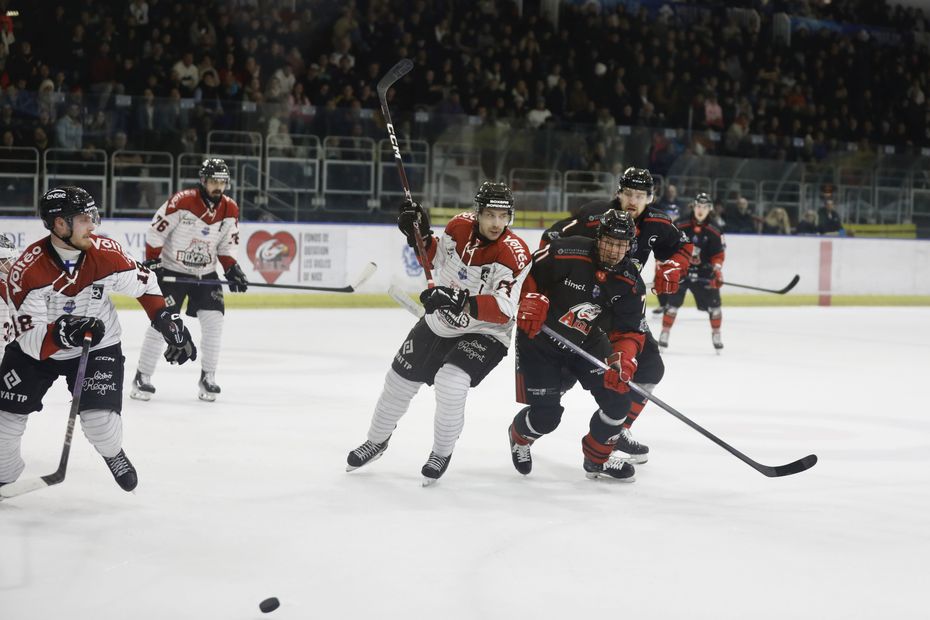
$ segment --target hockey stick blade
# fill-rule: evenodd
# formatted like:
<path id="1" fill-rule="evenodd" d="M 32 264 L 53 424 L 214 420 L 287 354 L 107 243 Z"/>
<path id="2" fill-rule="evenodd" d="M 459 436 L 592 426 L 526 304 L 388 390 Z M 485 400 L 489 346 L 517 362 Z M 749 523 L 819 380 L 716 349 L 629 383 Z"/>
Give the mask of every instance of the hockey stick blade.
<path id="1" fill-rule="evenodd" d="M 377 265 L 373 262 L 368 262 L 359 274 L 353 284 L 347 287 L 353 289 L 349 292 L 353 292 L 356 290 L 369 279 L 377 271 Z"/>
<path id="2" fill-rule="evenodd" d="M 413 69 L 414 63 L 408 59 L 403 59 L 392 67 L 378 83 L 377 87 L 377 91 L 380 97 L 384 96 L 390 87 Z"/>
<path id="3" fill-rule="evenodd" d="M 425 315 L 424 309 L 406 294 L 403 290 L 392 284 L 388 290 L 389 295 L 402 307 L 415 316 L 419 318 Z"/>
<path id="4" fill-rule="evenodd" d="M 745 463 L 757 471 L 768 477 L 779 477 L 799 473 L 814 466 L 817 461 L 816 455 L 810 455 L 794 462 L 779 466 L 768 466 L 759 463 L 714 435 L 633 381 L 627 383 L 631 390 L 657 405 L 665 411 L 681 421 Z M 596 357 L 576 344 L 564 338 L 545 324 L 541 331 L 546 334 L 555 342 L 566 347 L 584 358 L 592 364 L 604 370 L 608 370 L 608 365 L 602 360 Z"/>

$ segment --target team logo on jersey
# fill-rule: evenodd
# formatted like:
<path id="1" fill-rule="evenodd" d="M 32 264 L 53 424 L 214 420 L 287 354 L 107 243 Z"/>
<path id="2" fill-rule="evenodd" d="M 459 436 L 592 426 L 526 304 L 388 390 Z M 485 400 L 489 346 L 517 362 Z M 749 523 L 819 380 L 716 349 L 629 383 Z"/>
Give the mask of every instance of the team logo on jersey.
<path id="1" fill-rule="evenodd" d="M 459 269 L 458 274 L 458 278 L 463 281 L 467 280 L 468 279 L 468 275 L 467 268 L 463 266 Z"/>
<path id="2" fill-rule="evenodd" d="M 598 305 L 586 302 L 571 307 L 563 316 L 559 318 L 559 322 L 586 335 L 590 332 L 593 323 L 602 312 L 602 308 Z"/>
<path id="3" fill-rule="evenodd" d="M 208 227 L 204 227 L 203 229 L 202 227 L 201 234 L 204 236 L 208 236 L 210 233 L 210 228 Z"/>
<path id="4" fill-rule="evenodd" d="M 405 245 L 402 253 L 402 257 L 406 274 L 411 277 L 419 276 L 423 270 L 417 259 L 416 252 L 413 248 Z"/>
<path id="5" fill-rule="evenodd" d="M 268 283 L 274 283 L 284 272 L 289 270 L 291 264 L 296 256 L 297 244 L 294 238 L 289 232 L 281 231 L 272 234 L 261 229 L 252 234 L 247 243 L 247 253 L 254 267 Z"/>
<path id="6" fill-rule="evenodd" d="M 91 288 L 91 300 L 99 300 L 103 298 L 104 285 L 93 284 Z"/>
<path id="7" fill-rule="evenodd" d="M 20 378 L 14 369 L 8 372 L 3 378 L 4 384 L 7 389 L 11 389 L 22 382 Z"/>
<path id="8" fill-rule="evenodd" d="M 73 312 L 76 306 L 76 304 L 73 300 L 69 300 L 64 304 L 63 309 L 63 311 L 68 314 L 74 313 Z"/>
<path id="9" fill-rule="evenodd" d="M 190 241 L 190 244 L 186 250 L 176 252 L 176 260 L 187 267 L 196 269 L 205 267 L 213 264 L 213 256 L 207 242 L 195 239 Z"/>
<path id="10" fill-rule="evenodd" d="M 592 289 L 592 297 L 596 298 L 600 296 L 601 290 L 599 286 L 595 284 Z"/>

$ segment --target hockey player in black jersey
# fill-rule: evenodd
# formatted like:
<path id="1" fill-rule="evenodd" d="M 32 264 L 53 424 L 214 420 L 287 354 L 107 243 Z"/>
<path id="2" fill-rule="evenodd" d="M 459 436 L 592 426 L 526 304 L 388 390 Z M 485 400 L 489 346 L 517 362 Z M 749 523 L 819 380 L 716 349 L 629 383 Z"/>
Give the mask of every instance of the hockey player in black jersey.
<path id="1" fill-rule="evenodd" d="M 692 245 L 689 239 L 678 230 L 667 214 L 651 206 L 654 195 L 654 182 L 648 170 L 629 167 L 620 177 L 616 194 L 612 200 L 592 201 L 582 206 L 574 217 L 559 221 L 543 233 L 542 246 L 554 239 L 572 235 L 595 236 L 602 214 L 611 209 L 626 211 L 633 217 L 636 225 L 636 234 L 630 249 L 630 259 L 641 272 L 651 253 L 655 255 L 656 265 L 653 292 L 664 295 L 676 292 L 681 278 L 686 274 L 692 253 Z M 639 365 L 633 380 L 651 392 L 664 376 L 664 367 L 655 338 L 647 329 L 644 348 L 638 359 Z M 636 441 L 631 435 L 630 428 L 642 411 L 648 401 L 638 394 L 633 394 L 631 408 L 616 447 L 618 451 L 625 453 L 632 463 L 645 463 L 648 459 L 648 447 Z"/>
<path id="2" fill-rule="evenodd" d="M 662 348 L 668 347 L 669 333 L 688 290 L 692 292 L 699 310 L 708 312 L 712 333 L 712 343 L 718 354 L 723 347 L 720 330 L 722 319 L 721 300 L 719 290 L 722 283 L 722 268 L 725 256 L 725 242 L 723 234 L 712 222 L 710 216 L 713 206 L 711 197 L 705 193 L 699 193 L 691 206 L 691 216 L 678 222 L 679 229 L 690 238 L 693 245 L 693 252 L 689 272 L 676 293 L 669 295 L 668 303 L 664 313 L 659 343 Z"/>
<path id="3" fill-rule="evenodd" d="M 526 476 L 532 469 L 530 446 L 540 437 L 553 431 L 559 425 L 564 409 L 560 404 L 564 372 L 568 372 L 593 395 L 600 408 L 590 419 L 589 433 L 582 438 L 583 466 L 588 478 L 608 477 L 631 482 L 636 472 L 631 464 L 610 457 L 630 407 L 629 381 L 636 371 L 637 360 L 645 341 L 643 311 L 646 290 L 628 251 L 636 234 L 633 218 L 624 211 L 610 210 L 599 223 L 595 239 L 576 236 L 559 238 L 537 251 L 517 315 L 517 361 L 516 380 L 518 401 L 528 405 L 516 415 L 509 429 L 512 457 L 515 468 Z M 611 367 L 605 373 L 540 331 L 543 324 L 607 362 Z"/>

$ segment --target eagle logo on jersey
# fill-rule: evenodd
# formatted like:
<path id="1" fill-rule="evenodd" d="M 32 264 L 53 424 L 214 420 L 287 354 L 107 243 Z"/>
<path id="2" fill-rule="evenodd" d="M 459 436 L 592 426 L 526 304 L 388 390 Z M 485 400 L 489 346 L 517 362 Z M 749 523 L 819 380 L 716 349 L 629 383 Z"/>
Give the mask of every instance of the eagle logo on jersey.
<path id="1" fill-rule="evenodd" d="M 255 268 L 268 283 L 273 283 L 279 278 L 281 274 L 288 270 L 296 255 L 297 245 L 295 239 L 289 232 L 281 231 L 272 234 L 261 229 L 252 234 L 247 243 L 247 254 Z"/>
<path id="2" fill-rule="evenodd" d="M 571 307 L 563 316 L 559 318 L 559 323 L 563 324 L 584 334 L 588 335 L 594 322 L 602 311 L 601 307 L 595 304 L 586 302 Z"/>
<path id="3" fill-rule="evenodd" d="M 423 270 L 417 259 L 416 252 L 413 248 L 405 245 L 403 249 L 402 257 L 406 274 L 411 277 L 419 276 Z"/>

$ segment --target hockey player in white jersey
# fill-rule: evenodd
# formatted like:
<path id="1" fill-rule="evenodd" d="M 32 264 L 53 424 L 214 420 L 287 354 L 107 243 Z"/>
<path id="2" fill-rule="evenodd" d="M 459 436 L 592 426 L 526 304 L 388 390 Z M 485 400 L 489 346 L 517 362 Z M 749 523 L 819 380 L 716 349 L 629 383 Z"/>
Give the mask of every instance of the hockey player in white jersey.
<path id="1" fill-rule="evenodd" d="M 93 197 L 82 188 L 69 186 L 48 190 L 40 201 L 40 215 L 50 235 L 28 246 L 12 265 L 7 281 L 8 297 L 15 320 L 16 338 L 6 347 L 0 370 L 3 380 L 0 392 L 0 485 L 16 481 L 24 468 L 20 447 L 29 414 L 42 410 L 44 396 L 60 375 L 66 377 L 68 388 L 73 389 L 85 334 L 92 336 L 78 412 L 83 432 L 103 458 L 117 483 L 127 492 L 135 489 L 138 474 L 122 448 L 122 400 L 124 365 L 120 339 L 121 330 L 114 304 L 106 293 L 114 292 L 137 298 L 168 348 L 164 357 L 174 364 L 197 358 L 189 333 L 178 315 L 168 309 L 152 273 L 125 253 L 117 241 L 92 234 L 100 220 Z"/>
<path id="2" fill-rule="evenodd" d="M 4 347 L 15 338 L 15 332 L 8 301 L 9 297 L 7 285 L 7 278 L 13 263 L 19 255 L 15 245 L 5 234 L 0 233 L 0 348 Z M 2 350 L 0 350 L 0 358 L 2 358 Z"/>
<path id="3" fill-rule="evenodd" d="M 222 159 L 205 159 L 200 167 L 200 187 L 179 191 L 158 209 L 146 234 L 146 263 L 160 262 L 155 271 L 170 309 L 178 314 L 187 299 L 186 316 L 198 318 L 201 326 L 201 357 L 202 371 L 198 386 L 200 400 L 214 401 L 221 390 L 215 379 L 221 344 L 225 307 L 222 287 L 218 282 L 216 286 L 164 282 L 165 276 L 189 279 L 219 280 L 216 272 L 217 262 L 221 265 L 231 292 L 245 292 L 249 283 L 237 261 L 239 241 L 239 208 L 235 201 L 224 193 L 230 180 L 229 169 Z M 135 399 L 148 401 L 155 393 L 152 377 L 163 345 L 156 331 L 148 329 L 145 336 L 130 396 Z"/>
<path id="4" fill-rule="evenodd" d="M 465 403 L 469 388 L 477 386 L 507 354 L 522 284 L 529 271 L 531 255 L 524 241 L 509 229 L 514 207 L 512 191 L 503 183 L 485 182 L 477 192 L 473 210 L 454 217 L 438 239 L 433 236 L 427 213 L 416 203 L 404 202 L 397 223 L 411 246 L 415 246 L 415 230 L 419 230 L 425 242 L 428 258 L 434 265 L 435 287 L 424 290 L 420 297 L 426 314 L 411 330 L 395 356 L 373 415 L 366 441 L 347 455 L 347 472 L 356 469 L 382 456 L 397 424 L 422 384 L 435 385 L 436 399 L 433 448 L 421 471 L 428 484 L 440 478 L 446 470 L 456 442 L 464 426 Z"/>

